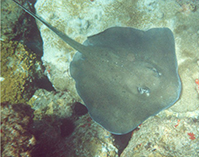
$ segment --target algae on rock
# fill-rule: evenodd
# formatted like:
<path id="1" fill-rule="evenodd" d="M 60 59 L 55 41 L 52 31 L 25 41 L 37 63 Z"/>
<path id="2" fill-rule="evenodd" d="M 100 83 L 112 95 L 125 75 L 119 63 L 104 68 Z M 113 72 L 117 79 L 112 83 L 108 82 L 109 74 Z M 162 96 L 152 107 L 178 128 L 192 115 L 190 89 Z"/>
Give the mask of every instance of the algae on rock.
<path id="1" fill-rule="evenodd" d="M 34 76 L 35 73 L 37 68 L 39 67 L 39 63 L 36 59 L 36 55 L 33 53 L 28 51 L 26 47 L 20 43 L 15 41 L 2 41 L 1 60 L 1 102 L 9 101 L 11 103 L 23 103 L 30 99 L 30 98 L 33 94 L 35 90 L 33 82 Z"/>

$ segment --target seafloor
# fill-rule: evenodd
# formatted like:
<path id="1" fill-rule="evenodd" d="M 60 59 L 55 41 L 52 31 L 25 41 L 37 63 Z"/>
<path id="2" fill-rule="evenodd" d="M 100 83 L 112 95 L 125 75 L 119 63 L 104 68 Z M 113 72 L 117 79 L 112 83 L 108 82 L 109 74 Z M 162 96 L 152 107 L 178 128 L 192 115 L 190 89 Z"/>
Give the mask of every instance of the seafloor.
<path id="1" fill-rule="evenodd" d="M 111 134 L 91 119 L 81 99 L 78 95 L 75 86 L 75 82 L 70 75 L 69 66 L 76 51 L 65 43 L 49 29 L 41 23 L 36 20 L 37 26 L 33 19 L 23 11 L 11 0 L 1 0 L 1 7 L 1 104 L 1 156 L 19 156 L 80 157 L 153 157 L 171 156 L 180 157 L 195 157 L 199 156 L 199 0 L 193 0 L 79 0 L 37 0 L 34 6 L 31 0 L 28 4 L 25 0 L 20 0 L 21 3 L 28 8 L 35 8 L 36 13 L 42 17 L 51 24 L 77 41 L 83 43 L 87 37 L 114 26 L 131 27 L 143 30 L 158 27 L 167 27 L 171 29 L 174 35 L 179 74 L 182 82 L 182 92 L 180 98 L 173 106 L 146 120 L 138 128 L 126 135 L 116 136 Z"/>

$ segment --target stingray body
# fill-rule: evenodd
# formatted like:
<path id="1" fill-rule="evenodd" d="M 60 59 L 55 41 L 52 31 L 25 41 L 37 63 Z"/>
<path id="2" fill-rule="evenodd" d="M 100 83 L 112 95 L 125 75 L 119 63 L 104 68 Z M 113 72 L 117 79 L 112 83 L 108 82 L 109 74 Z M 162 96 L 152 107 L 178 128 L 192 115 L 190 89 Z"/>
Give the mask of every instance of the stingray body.
<path id="1" fill-rule="evenodd" d="M 42 22 L 53 31 L 68 44 L 78 51 L 75 55 L 70 65 L 70 69 L 71 75 L 76 82 L 76 88 L 78 93 L 83 100 L 88 109 L 90 116 L 98 123 L 113 134 L 124 134 L 129 132 L 136 128 L 141 123 L 149 117 L 156 114 L 162 110 L 171 106 L 178 100 L 181 92 L 181 82 L 178 73 L 178 68 L 175 53 L 175 47 L 173 33 L 167 28 L 155 28 L 145 31 L 127 27 L 115 27 L 109 28 L 99 34 L 91 36 L 82 44 L 79 43 L 70 38 L 34 14 L 27 10 L 19 4 L 23 9 L 34 17 Z"/>

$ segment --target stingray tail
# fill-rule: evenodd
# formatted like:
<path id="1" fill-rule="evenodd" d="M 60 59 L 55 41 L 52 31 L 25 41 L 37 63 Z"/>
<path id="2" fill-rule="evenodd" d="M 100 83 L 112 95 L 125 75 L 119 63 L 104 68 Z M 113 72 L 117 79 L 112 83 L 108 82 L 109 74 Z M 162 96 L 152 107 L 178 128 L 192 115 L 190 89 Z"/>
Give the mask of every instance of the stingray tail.
<path id="1" fill-rule="evenodd" d="M 44 24 L 56 34 L 65 42 L 78 51 L 82 53 L 86 52 L 88 51 L 88 47 L 85 46 L 79 43 L 72 39 L 68 36 L 60 31 L 56 28 L 51 25 L 43 19 L 34 13 L 30 11 L 17 2 L 18 1 L 13 0 L 16 4 L 29 14 L 36 19 L 40 21 Z"/>

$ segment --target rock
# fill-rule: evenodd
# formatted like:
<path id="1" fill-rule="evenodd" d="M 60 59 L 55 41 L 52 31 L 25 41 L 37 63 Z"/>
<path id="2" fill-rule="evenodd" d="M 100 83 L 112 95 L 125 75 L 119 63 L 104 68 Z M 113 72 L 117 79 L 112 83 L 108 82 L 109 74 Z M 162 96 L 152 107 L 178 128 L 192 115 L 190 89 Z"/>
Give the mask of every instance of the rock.
<path id="1" fill-rule="evenodd" d="M 77 104 L 71 96 L 66 92 L 49 92 L 43 89 L 38 89 L 35 93 L 31 99 L 30 99 L 29 103 L 35 111 L 34 114 L 35 115 L 34 120 L 35 120 L 34 127 L 34 133 L 37 138 L 39 144 L 36 147 L 34 154 L 36 156 L 40 155 L 62 157 L 60 156 L 81 157 L 87 157 L 100 156 L 105 157 L 112 156 L 117 157 L 118 151 L 114 144 L 114 140 L 110 133 L 104 129 L 99 125 L 93 121 L 90 117 L 87 112 L 83 114 L 77 114 L 76 109 L 74 109 Z"/>
<path id="2" fill-rule="evenodd" d="M 1 155 L 5 157 L 10 156 L 16 157 L 23 156 L 31 157 L 33 155 L 31 154 L 36 143 L 36 140 L 34 136 L 31 132 L 31 127 L 33 120 L 33 111 L 29 105 L 21 104 L 11 104 L 7 102 L 3 102 L 5 103 L 1 103 Z"/>
<path id="3" fill-rule="evenodd" d="M 64 156 L 77 157 L 75 156 L 82 157 L 91 157 L 95 156 L 106 157 L 110 156 L 113 157 L 117 157 L 118 155 L 118 151 L 116 147 L 113 144 L 114 139 L 112 138 L 111 134 L 93 121 L 88 114 L 84 116 L 83 116 L 78 120 L 75 123 L 75 129 L 72 135 L 61 142 L 58 144 L 56 152 L 57 152 L 56 156 Z"/>
<path id="4" fill-rule="evenodd" d="M 16 41 L 7 41 L 7 40 L 1 42 L 2 46 L 1 55 L 2 64 L 1 75 L 1 102 L 8 101 L 11 103 L 23 103 L 29 100 L 35 91 L 34 83 L 33 81 L 35 77 L 35 76 L 39 76 L 35 73 L 40 69 L 40 63 L 37 59 L 35 54 L 28 50 L 25 46 L 20 43 Z"/>
<path id="5" fill-rule="evenodd" d="M 198 146 L 199 140 L 198 136 L 199 130 L 198 131 L 199 125 L 198 117 L 194 118 L 186 118 L 178 119 L 174 114 L 170 115 L 166 112 L 163 111 L 156 116 L 152 117 L 147 120 L 141 125 L 140 129 L 133 132 L 132 137 L 128 145 L 122 153 L 121 157 L 132 157 L 148 156 L 152 157 L 171 156 L 181 156 L 183 153 L 183 156 L 194 156 L 192 157 L 198 156 L 198 150 L 199 152 Z M 199 110 L 195 111 L 198 112 Z"/>
<path id="6" fill-rule="evenodd" d="M 180 99 L 175 105 L 171 107 L 171 110 L 175 112 L 180 113 L 184 112 L 184 113 L 192 111 L 190 112 L 192 112 L 198 109 L 199 107 L 199 95 L 197 87 L 198 86 L 195 82 L 195 80 L 199 78 L 199 65 L 197 65 L 197 61 L 194 57 L 194 59 L 188 59 L 181 64 L 179 68 L 179 72 L 182 82 L 182 91 Z"/>
<path id="7" fill-rule="evenodd" d="M 73 112 L 73 108 L 72 108 L 74 101 L 74 100 L 69 93 L 65 92 L 60 92 L 58 93 L 54 91 L 49 92 L 44 89 L 38 89 L 31 98 L 28 103 L 35 111 L 34 112 L 35 118 L 33 119 L 37 120 L 41 120 L 44 116 L 56 116 L 60 118 L 68 118 L 72 116 Z"/>
<path id="8" fill-rule="evenodd" d="M 23 32 L 26 27 L 25 25 L 24 27 L 24 22 L 25 12 L 20 8 L 11 0 L 2 0 L 1 3 L 1 32 L 2 34 L 1 38 L 6 39 L 12 39 L 14 38 Z M 25 1 L 26 0 L 21 0 L 22 5 Z"/>

